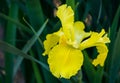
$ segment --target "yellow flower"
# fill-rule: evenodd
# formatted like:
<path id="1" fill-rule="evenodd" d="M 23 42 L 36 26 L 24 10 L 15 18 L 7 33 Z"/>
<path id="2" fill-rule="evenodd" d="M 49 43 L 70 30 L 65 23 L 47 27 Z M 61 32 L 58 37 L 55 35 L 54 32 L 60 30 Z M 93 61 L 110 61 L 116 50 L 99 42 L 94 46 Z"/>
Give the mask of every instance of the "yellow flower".
<path id="1" fill-rule="evenodd" d="M 71 7 L 69 5 L 68 8 L 66 4 L 59 7 L 58 8 L 57 15 L 59 18 L 62 24 L 62 26 L 59 31 L 56 32 L 51 34 L 48 34 L 45 41 L 44 42 L 45 53 L 44 51 L 43 55 L 48 55 L 48 62 L 50 69 L 50 70 L 54 76 L 58 77 L 56 78 L 60 78 L 62 77 L 68 79 L 72 76 L 74 76 L 80 70 L 82 65 L 83 65 L 84 58 L 82 53 L 82 49 L 83 50 L 90 47 L 96 46 L 97 49 L 99 54 L 98 54 L 97 58 L 92 61 L 92 64 L 95 66 L 99 65 L 103 66 L 106 58 L 107 56 L 108 50 L 106 45 L 105 44 L 105 43 L 109 43 L 110 41 L 106 34 L 105 33 L 104 28 L 100 33 L 94 32 L 85 32 L 84 30 L 85 26 L 84 26 L 83 22 L 80 21 L 74 22 L 74 13 Z"/>

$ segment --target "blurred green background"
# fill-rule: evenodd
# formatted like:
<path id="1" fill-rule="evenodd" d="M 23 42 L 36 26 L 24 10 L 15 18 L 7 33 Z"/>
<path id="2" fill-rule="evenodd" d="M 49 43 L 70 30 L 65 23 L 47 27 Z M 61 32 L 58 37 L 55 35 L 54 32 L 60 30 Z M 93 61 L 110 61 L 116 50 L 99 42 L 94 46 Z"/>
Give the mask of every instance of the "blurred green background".
<path id="1" fill-rule="evenodd" d="M 1 48 L 0 55 L 0 83 L 120 83 L 120 0 L 0 0 L 0 50 Z M 109 51 L 108 55 L 104 68 L 96 68 L 92 70 L 89 65 L 88 69 L 83 65 L 82 71 L 77 75 L 68 80 L 63 78 L 59 79 L 55 77 L 50 73 L 47 62 L 47 56 L 43 58 L 42 54 L 44 50 L 43 43 L 42 43 L 45 39 L 47 34 L 57 31 L 60 28 L 61 24 L 59 20 L 56 16 L 56 13 L 57 7 L 62 4 L 67 4 L 72 7 L 75 13 L 75 21 L 82 21 L 85 23 L 86 27 L 86 31 L 101 31 L 102 28 L 104 28 L 108 34 L 111 41 L 111 42 L 112 43 L 108 44 Z M 94 71 L 98 74 L 97 76 L 99 77 L 92 76 L 92 75 L 93 70 Z M 97 80 L 93 82 L 93 78 Z M 101 80 L 99 82 L 97 78 Z M 86 62 L 89 63 L 89 61 Z"/>

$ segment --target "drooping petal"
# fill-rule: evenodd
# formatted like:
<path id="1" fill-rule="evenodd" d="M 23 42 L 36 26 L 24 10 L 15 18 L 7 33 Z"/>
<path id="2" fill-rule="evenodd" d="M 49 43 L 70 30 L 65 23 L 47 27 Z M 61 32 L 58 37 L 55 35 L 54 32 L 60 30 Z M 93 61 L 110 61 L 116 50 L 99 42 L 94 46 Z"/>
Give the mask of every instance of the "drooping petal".
<path id="1" fill-rule="evenodd" d="M 83 49 L 95 46 L 98 44 L 103 43 L 109 43 L 110 41 L 108 37 L 106 36 L 108 35 L 104 35 L 105 33 L 104 29 L 101 29 L 103 30 L 99 33 L 96 32 L 92 32 L 91 36 L 89 36 L 91 37 L 83 41 L 80 45 L 80 49 L 83 50 Z"/>
<path id="2" fill-rule="evenodd" d="M 50 69 L 50 70 L 54 76 L 58 77 L 56 78 L 61 78 L 63 77 L 67 79 L 71 78 L 70 77 L 75 75 L 78 71 L 79 70 L 80 70 L 83 63 L 83 56 L 81 51 L 77 49 L 72 48 L 71 46 L 65 45 L 60 45 L 60 44 L 56 46 L 50 51 L 48 58 L 48 61 Z"/>
<path id="3" fill-rule="evenodd" d="M 97 49 L 99 54 L 98 54 L 97 58 L 93 60 L 92 64 L 95 66 L 97 66 L 99 63 L 100 66 L 104 66 L 104 62 L 105 62 L 107 56 L 108 50 L 107 46 L 104 44 L 100 44 L 96 46 Z"/>
<path id="4" fill-rule="evenodd" d="M 84 26 L 83 22 L 78 21 L 74 23 L 74 41 L 72 41 L 74 42 L 70 41 L 68 43 L 73 45 L 73 47 L 78 48 L 82 40 L 85 39 L 85 38 L 90 36 L 91 34 L 91 32 L 86 32 L 84 31 L 85 25 Z"/>
<path id="5" fill-rule="evenodd" d="M 59 18 L 62 24 L 64 34 L 65 34 L 67 38 L 73 40 L 74 38 L 73 34 L 74 35 L 73 27 L 74 21 L 74 13 L 71 7 L 69 5 L 68 8 L 66 4 L 58 7 L 57 15 Z"/>
<path id="6" fill-rule="evenodd" d="M 43 55 L 47 55 L 51 49 L 52 48 L 56 45 L 57 45 L 58 41 L 59 43 L 60 36 L 64 33 L 60 30 L 62 29 L 58 30 L 60 31 L 50 34 L 47 35 L 46 39 L 43 44 L 44 44 L 45 52 L 44 51 Z"/>

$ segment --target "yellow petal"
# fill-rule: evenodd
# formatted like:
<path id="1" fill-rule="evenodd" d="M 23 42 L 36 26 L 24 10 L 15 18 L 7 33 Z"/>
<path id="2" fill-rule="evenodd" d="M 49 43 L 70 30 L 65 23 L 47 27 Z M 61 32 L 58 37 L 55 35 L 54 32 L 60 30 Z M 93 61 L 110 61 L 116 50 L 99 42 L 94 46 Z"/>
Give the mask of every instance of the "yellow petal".
<path id="1" fill-rule="evenodd" d="M 105 62 L 107 56 L 108 50 L 107 46 L 104 44 L 100 44 L 96 46 L 97 49 L 99 54 L 98 54 L 97 58 L 93 60 L 92 64 L 95 66 L 97 66 L 99 63 L 100 66 L 104 66 L 104 62 Z"/>
<path id="2" fill-rule="evenodd" d="M 80 31 L 84 31 L 85 26 L 83 22 L 79 21 L 78 21 L 74 23 L 75 30 L 78 31 L 76 30 Z"/>
<path id="3" fill-rule="evenodd" d="M 71 26 L 69 25 L 73 24 L 74 20 L 74 13 L 71 7 L 69 5 L 68 8 L 66 4 L 63 5 L 59 6 L 57 11 L 57 15 L 61 21 L 62 22 L 62 26 Z"/>
<path id="4" fill-rule="evenodd" d="M 67 39 L 65 35 L 63 34 L 60 38 L 59 40 L 59 44 L 61 44 L 65 45 L 67 43 Z"/>
<path id="5" fill-rule="evenodd" d="M 52 48 L 56 45 L 57 45 L 58 41 L 59 43 L 60 36 L 64 33 L 60 30 L 62 29 L 58 30 L 60 31 L 50 34 L 47 35 L 46 39 L 43 44 L 44 44 L 45 52 L 44 51 L 43 55 L 47 55 Z"/>
<path id="6" fill-rule="evenodd" d="M 58 45 L 54 47 L 50 52 L 48 57 L 48 61 L 50 69 L 50 70 L 52 73 L 52 74 L 58 78 L 63 78 L 61 77 L 68 79 L 72 76 L 75 76 L 73 75 L 77 74 L 78 70 L 80 70 L 83 63 L 83 56 L 81 51 L 73 48 L 67 45 Z"/>
<path id="7" fill-rule="evenodd" d="M 84 26 L 83 22 L 78 21 L 74 23 L 74 41 L 68 41 L 68 44 L 72 45 L 73 47 L 78 48 L 82 40 L 85 39 L 85 38 L 90 36 L 91 34 L 91 32 L 86 32 L 84 31 L 85 25 Z"/>
<path id="8" fill-rule="evenodd" d="M 71 7 L 69 5 L 68 8 L 66 4 L 58 7 L 57 15 L 61 21 L 63 29 L 63 31 L 66 37 L 69 39 L 73 40 L 74 38 L 73 34 L 74 35 L 73 27 L 74 21 L 74 13 Z"/>
<path id="9" fill-rule="evenodd" d="M 80 45 L 80 49 L 83 50 L 83 49 L 95 46 L 98 44 L 103 43 L 109 43 L 110 42 L 109 38 L 105 35 L 104 36 L 105 32 L 103 28 L 102 31 L 100 33 L 94 32 L 93 31 L 90 37 L 90 38 L 87 39 L 83 41 Z"/>
<path id="10" fill-rule="evenodd" d="M 108 37 L 107 38 L 107 34 L 106 34 L 101 38 L 100 38 L 98 42 L 109 43 L 110 43 L 110 41 Z"/>

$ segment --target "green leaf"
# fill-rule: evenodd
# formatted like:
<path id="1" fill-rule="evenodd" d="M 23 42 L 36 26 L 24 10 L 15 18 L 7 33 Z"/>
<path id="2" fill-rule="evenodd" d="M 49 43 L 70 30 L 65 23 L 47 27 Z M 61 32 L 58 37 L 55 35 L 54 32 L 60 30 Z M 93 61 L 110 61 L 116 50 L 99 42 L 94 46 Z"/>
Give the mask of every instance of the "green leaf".
<path id="1" fill-rule="evenodd" d="M 119 29 L 116 40 L 115 41 L 114 48 L 113 46 L 113 51 L 111 59 L 111 65 L 109 73 L 109 83 L 115 83 L 116 80 L 118 75 L 119 75 L 120 63 L 120 29 Z M 120 27 L 119 26 L 119 28 L 120 28 Z"/>
<path id="2" fill-rule="evenodd" d="M 113 21 L 112 26 L 110 28 L 110 34 L 109 32 L 110 38 L 110 42 L 111 40 L 109 47 L 109 51 L 108 56 L 106 62 L 106 70 L 108 73 L 111 65 L 111 63 L 110 63 L 112 58 L 110 58 L 114 55 L 111 55 L 113 51 L 113 46 L 114 46 L 117 34 L 117 29 L 120 16 L 120 6 L 119 6 L 116 13 L 114 18 Z"/>
<path id="3" fill-rule="evenodd" d="M 97 65 L 95 69 L 94 67 L 88 56 L 89 55 L 85 52 L 87 51 L 83 51 L 84 57 L 84 61 L 83 68 L 85 71 L 87 75 L 89 82 L 90 83 L 101 83 L 102 81 L 103 74 L 103 70 L 104 68 L 98 65 L 98 67 Z"/>
<path id="4" fill-rule="evenodd" d="M 31 38 L 23 48 L 22 51 L 25 53 L 27 53 L 31 48 L 36 41 L 39 37 L 44 29 L 48 21 L 47 19 L 41 28 L 40 27 L 37 33 Z M 15 75 L 23 59 L 23 57 L 19 56 L 16 61 L 17 61 L 14 68 L 14 75 Z"/>
<path id="5" fill-rule="evenodd" d="M 95 78 L 93 82 L 94 83 L 102 83 L 103 74 L 104 70 L 103 72 L 104 68 L 100 66 L 97 66 L 97 68 L 94 78 Z"/>
<path id="6" fill-rule="evenodd" d="M 48 71 L 49 71 L 48 66 L 46 65 L 42 62 L 27 54 L 17 48 L 12 45 L 9 44 L 5 42 L 0 40 L 0 49 L 4 51 L 8 52 L 15 55 L 20 56 L 24 58 L 28 59 L 35 62 L 39 64 Z"/>
<path id="7" fill-rule="evenodd" d="M 117 30 L 117 28 L 120 16 L 120 6 L 119 6 L 116 13 L 114 18 L 113 21 L 112 25 L 110 29 L 110 35 L 111 45 L 112 43 L 111 48 L 113 46 L 116 36 L 117 32 L 116 34 Z"/>
<path id="8" fill-rule="evenodd" d="M 37 83 L 43 83 L 42 77 L 40 71 L 39 73 L 39 69 L 36 63 L 32 61 L 32 64 L 34 72 L 36 79 Z M 31 50 L 30 53 L 33 57 L 35 56 L 33 52 Z"/>
<path id="9" fill-rule="evenodd" d="M 13 83 L 13 70 L 14 64 L 13 66 L 14 62 L 14 55 L 7 53 L 5 55 L 5 73 L 6 71 L 5 78 L 5 83 Z M 5 37 L 5 41 L 13 45 L 15 45 L 16 37 L 16 25 L 11 23 L 12 22 L 8 22 L 7 25 L 6 30 L 5 28 L 6 32 Z M 18 18 L 18 5 L 17 7 L 16 3 L 12 2 L 14 3 L 11 3 L 11 5 L 9 9 L 9 17 L 14 18 L 16 21 Z"/>
<path id="10" fill-rule="evenodd" d="M 37 36 L 37 34 L 33 27 L 23 18 L 23 19 L 27 25 L 31 28 L 32 32 Z M 38 36 L 38 40 L 42 47 L 43 47 L 43 45 L 42 41 Z M 42 29 L 42 31 L 43 31 L 43 30 Z M 39 35 L 39 34 L 38 33 L 38 35 Z"/>
<path id="11" fill-rule="evenodd" d="M 88 77 L 89 82 L 92 83 L 95 77 L 94 77 L 96 73 L 95 69 L 94 68 L 94 67 L 90 61 L 90 60 L 86 51 L 83 51 L 84 57 L 83 69 L 84 69 Z"/>
<path id="12" fill-rule="evenodd" d="M 29 19 L 30 17 L 30 22 L 34 28 L 38 28 L 39 27 L 43 24 L 45 19 L 41 5 L 40 0 L 26 0 L 26 9 L 29 11 L 27 13 Z"/>
<path id="13" fill-rule="evenodd" d="M 5 15 L 5 14 L 0 13 L 0 17 L 1 17 L 8 21 L 9 22 L 10 22 L 15 25 L 19 26 L 21 27 L 16 27 L 23 30 L 29 33 L 31 33 L 31 30 L 27 27 L 21 23 L 17 20 Z"/>

